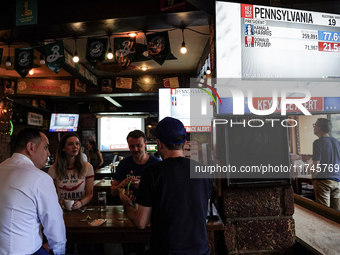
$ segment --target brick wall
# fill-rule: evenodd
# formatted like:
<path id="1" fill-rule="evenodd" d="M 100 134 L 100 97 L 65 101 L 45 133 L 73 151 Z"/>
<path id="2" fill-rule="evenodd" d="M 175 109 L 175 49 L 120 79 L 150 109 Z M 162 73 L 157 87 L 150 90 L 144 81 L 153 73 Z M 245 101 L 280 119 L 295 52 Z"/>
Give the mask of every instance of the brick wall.
<path id="1" fill-rule="evenodd" d="M 292 249 L 295 242 L 295 227 L 293 218 L 294 208 L 293 189 L 290 187 L 273 187 L 269 188 L 262 188 L 236 189 L 225 188 L 223 191 L 223 213 L 225 225 L 224 228 L 224 238 L 227 254 L 278 255 L 284 255 L 293 254 Z"/>

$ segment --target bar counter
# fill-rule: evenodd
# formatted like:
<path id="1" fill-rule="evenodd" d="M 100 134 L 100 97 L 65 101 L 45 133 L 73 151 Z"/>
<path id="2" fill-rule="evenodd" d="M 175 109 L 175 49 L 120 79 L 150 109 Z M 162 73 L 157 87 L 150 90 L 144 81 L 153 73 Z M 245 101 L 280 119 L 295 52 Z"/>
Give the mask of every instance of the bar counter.
<path id="1" fill-rule="evenodd" d="M 83 214 L 80 210 L 70 211 L 64 211 L 64 219 L 66 227 L 66 233 L 68 242 L 82 243 L 86 242 L 91 243 L 138 243 L 136 242 L 147 243 L 150 241 L 151 231 L 150 224 L 143 230 L 136 228 L 129 219 L 122 220 L 124 217 L 124 213 L 123 206 L 118 205 L 116 206 L 107 206 L 107 212 L 98 212 L 98 206 L 88 206 L 87 209 L 95 209 L 93 210 L 86 210 Z M 209 220 L 207 224 L 207 229 L 209 240 L 209 244 L 214 255 L 214 235 L 215 231 L 223 231 L 223 223 L 218 214 L 218 219 L 214 220 Z M 96 227 L 89 224 L 89 223 L 96 219 L 106 219 L 107 221 L 100 226 Z M 84 221 L 88 215 L 92 218 L 88 221 Z"/>

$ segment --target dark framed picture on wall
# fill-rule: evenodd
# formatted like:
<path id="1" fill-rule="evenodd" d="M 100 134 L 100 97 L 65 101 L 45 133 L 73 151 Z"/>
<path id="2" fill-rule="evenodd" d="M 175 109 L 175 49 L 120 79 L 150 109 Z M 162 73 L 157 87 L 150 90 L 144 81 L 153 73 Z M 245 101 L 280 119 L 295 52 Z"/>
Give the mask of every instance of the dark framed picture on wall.
<path id="1" fill-rule="evenodd" d="M 4 87 L 4 94 L 7 95 L 13 95 L 15 91 L 15 81 L 11 80 L 5 80 L 3 81 Z"/>
<path id="2" fill-rule="evenodd" d="M 112 92 L 112 79 L 107 78 L 103 78 L 101 82 L 101 88 L 102 92 Z"/>

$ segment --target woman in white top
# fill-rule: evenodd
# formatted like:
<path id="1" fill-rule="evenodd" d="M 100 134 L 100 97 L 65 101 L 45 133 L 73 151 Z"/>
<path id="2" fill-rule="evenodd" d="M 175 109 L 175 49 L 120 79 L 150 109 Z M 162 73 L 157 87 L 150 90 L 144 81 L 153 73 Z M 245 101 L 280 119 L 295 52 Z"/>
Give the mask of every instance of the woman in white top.
<path id="1" fill-rule="evenodd" d="M 47 171 L 54 181 L 60 201 L 61 202 L 66 199 L 75 200 L 71 210 L 76 210 L 90 202 L 93 196 L 93 191 L 94 173 L 92 165 L 88 162 L 84 162 L 80 148 L 81 146 L 78 135 L 74 133 L 65 133 L 62 137 L 58 146 L 56 160 L 52 167 Z"/>

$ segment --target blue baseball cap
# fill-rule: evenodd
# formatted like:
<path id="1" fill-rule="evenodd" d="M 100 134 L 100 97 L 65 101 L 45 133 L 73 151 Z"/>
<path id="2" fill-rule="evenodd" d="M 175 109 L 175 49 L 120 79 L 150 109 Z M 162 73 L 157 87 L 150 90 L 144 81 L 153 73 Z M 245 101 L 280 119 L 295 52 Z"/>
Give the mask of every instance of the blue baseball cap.
<path id="1" fill-rule="evenodd" d="M 154 134 L 159 140 L 165 144 L 169 144 L 171 145 L 184 143 L 186 140 L 187 135 L 186 130 L 183 124 L 180 120 L 170 117 L 166 117 L 163 119 L 158 123 L 154 132 Z"/>

